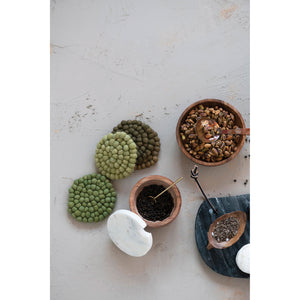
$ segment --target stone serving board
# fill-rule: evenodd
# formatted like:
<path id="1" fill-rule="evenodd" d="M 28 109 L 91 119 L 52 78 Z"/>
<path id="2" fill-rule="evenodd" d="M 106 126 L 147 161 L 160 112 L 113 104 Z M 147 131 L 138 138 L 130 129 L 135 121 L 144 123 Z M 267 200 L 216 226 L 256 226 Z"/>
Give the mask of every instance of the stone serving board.
<path id="1" fill-rule="evenodd" d="M 244 195 L 215 198 L 209 198 L 218 211 L 217 216 L 210 207 L 207 201 L 204 201 L 199 208 L 196 218 L 195 225 L 195 236 L 198 249 L 205 263 L 214 271 L 225 276 L 243 278 L 248 278 L 249 274 L 242 272 L 238 267 L 235 261 L 236 254 L 240 248 L 246 244 L 250 243 L 250 197 L 249 193 Z M 238 241 L 230 247 L 223 249 L 215 249 L 207 250 L 208 241 L 207 234 L 209 227 L 214 220 L 224 214 L 239 210 L 244 211 L 247 215 L 247 221 L 244 233 Z"/>

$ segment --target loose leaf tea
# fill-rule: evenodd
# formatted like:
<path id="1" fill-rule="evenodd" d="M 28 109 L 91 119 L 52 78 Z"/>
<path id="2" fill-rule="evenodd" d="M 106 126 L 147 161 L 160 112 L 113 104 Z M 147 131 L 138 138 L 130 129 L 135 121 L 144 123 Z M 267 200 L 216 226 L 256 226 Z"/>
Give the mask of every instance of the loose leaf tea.
<path id="1" fill-rule="evenodd" d="M 112 211 L 115 205 L 116 197 L 116 193 L 112 185 L 108 179 L 104 176 L 100 174 L 90 174 L 92 175 L 87 175 L 75 180 L 74 180 L 73 184 L 69 190 L 69 195 L 68 210 L 71 215 L 78 221 L 83 222 L 89 222 L 89 223 L 101 221 L 107 217 Z"/>
<path id="2" fill-rule="evenodd" d="M 143 188 L 140 194 L 138 195 L 136 203 L 137 209 L 141 216 L 147 220 L 152 221 L 161 221 L 167 218 L 171 213 L 174 207 L 174 202 L 171 194 L 167 191 L 157 198 L 155 199 L 151 198 L 150 196 L 154 197 L 160 193 L 166 188 L 161 185 L 151 185 Z"/>
<path id="3" fill-rule="evenodd" d="M 212 235 L 216 240 L 217 242 L 221 242 L 228 241 L 236 235 L 240 226 L 239 221 L 237 218 L 233 217 L 229 217 L 227 218 L 222 220 L 218 222 L 212 233 Z"/>
<path id="4" fill-rule="evenodd" d="M 120 124 L 113 128 L 113 133 L 120 131 L 127 132 L 133 140 L 137 146 L 137 154 L 136 169 L 142 169 L 153 166 L 158 160 L 158 155 L 160 151 L 160 140 L 157 133 L 148 125 L 140 121 L 134 120 L 126 120 L 128 121 L 123 120 Z"/>

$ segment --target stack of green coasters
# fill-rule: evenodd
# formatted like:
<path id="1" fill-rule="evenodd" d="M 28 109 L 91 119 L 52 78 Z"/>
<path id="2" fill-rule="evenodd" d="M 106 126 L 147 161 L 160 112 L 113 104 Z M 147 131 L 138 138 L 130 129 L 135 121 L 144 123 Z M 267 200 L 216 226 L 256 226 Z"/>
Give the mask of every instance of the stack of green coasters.
<path id="1" fill-rule="evenodd" d="M 142 169 L 153 166 L 158 160 L 158 156 L 160 149 L 160 140 L 157 133 L 148 125 L 140 121 L 134 120 L 126 120 L 128 121 L 123 120 L 120 124 L 113 128 L 113 133 L 120 132 L 124 132 L 130 135 L 130 136 L 137 146 L 137 159 L 135 169 Z"/>

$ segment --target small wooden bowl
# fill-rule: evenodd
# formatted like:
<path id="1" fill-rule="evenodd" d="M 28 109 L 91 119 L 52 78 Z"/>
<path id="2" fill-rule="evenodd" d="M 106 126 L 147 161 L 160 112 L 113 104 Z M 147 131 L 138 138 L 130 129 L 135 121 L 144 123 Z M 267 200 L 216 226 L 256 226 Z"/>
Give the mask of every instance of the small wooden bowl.
<path id="1" fill-rule="evenodd" d="M 227 248 L 231 246 L 235 243 L 237 242 L 244 232 L 246 224 L 247 218 L 247 216 L 245 212 L 241 211 L 236 211 L 229 213 L 225 214 L 218 218 L 210 225 L 208 233 L 207 232 L 208 238 L 208 242 L 207 249 L 209 250 L 213 248 L 219 249 L 223 249 Z M 236 235 L 228 241 L 221 242 L 217 242 L 212 235 L 212 233 L 217 223 L 225 219 L 229 218 L 230 217 L 234 217 L 238 219 L 239 219 L 239 229 Z"/>
<path id="2" fill-rule="evenodd" d="M 161 221 L 150 221 L 142 217 L 139 213 L 136 206 L 136 201 L 138 196 L 144 187 L 154 184 L 161 185 L 166 188 L 174 182 L 169 179 L 159 175 L 152 175 L 143 178 L 136 183 L 131 191 L 129 199 L 130 210 L 135 213 L 143 219 L 149 227 L 160 227 L 168 224 L 176 218 L 179 213 L 181 206 L 181 195 L 179 190 L 176 185 L 175 185 L 167 191 L 171 194 L 174 202 L 174 207 L 169 217 Z"/>
<path id="3" fill-rule="evenodd" d="M 184 154 L 191 160 L 197 164 L 207 166 L 218 166 L 226 163 L 230 161 L 235 158 L 242 148 L 244 144 L 246 136 L 244 134 L 237 146 L 237 150 L 232 155 L 225 159 L 217 162 L 209 162 L 197 159 L 192 156 L 185 148 L 182 140 L 180 134 L 180 128 L 183 121 L 191 110 L 197 106 L 201 104 L 205 106 L 212 107 L 217 106 L 221 107 L 231 113 L 235 116 L 235 124 L 241 128 L 245 128 L 245 124 L 243 119 L 241 115 L 238 110 L 228 103 L 224 101 L 216 99 L 203 99 L 192 104 L 183 112 L 178 121 L 176 129 L 176 137 L 179 147 Z"/>

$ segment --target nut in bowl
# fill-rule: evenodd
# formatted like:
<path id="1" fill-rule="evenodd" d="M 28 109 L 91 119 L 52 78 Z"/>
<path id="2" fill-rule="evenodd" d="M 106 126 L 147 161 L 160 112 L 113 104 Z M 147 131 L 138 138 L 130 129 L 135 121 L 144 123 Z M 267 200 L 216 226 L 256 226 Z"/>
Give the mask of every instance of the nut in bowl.
<path id="1" fill-rule="evenodd" d="M 224 164 L 237 156 L 244 144 L 245 140 L 245 135 L 241 135 L 221 134 L 216 141 L 212 139 L 212 142 L 205 142 L 199 139 L 196 133 L 196 123 L 202 118 L 210 119 L 214 120 L 221 129 L 233 129 L 240 128 L 245 129 L 245 123 L 240 113 L 230 104 L 224 101 L 216 99 L 203 99 L 192 104 L 183 112 L 178 121 L 176 129 L 176 136 L 177 142 L 182 152 L 190 159 L 194 162 L 200 165 L 211 166 L 216 166 Z M 205 137 L 209 140 L 214 134 L 214 133 L 206 130 Z"/>
<path id="2" fill-rule="evenodd" d="M 135 213 L 143 219 L 149 227 L 160 227 L 168 224 L 174 220 L 179 213 L 181 206 L 181 197 L 180 192 L 176 185 L 172 186 L 169 190 L 165 192 L 160 196 L 155 199 L 153 198 L 171 185 L 174 182 L 165 177 L 157 175 L 152 175 L 143 178 L 136 183 L 131 191 L 129 200 L 130 210 Z"/>

